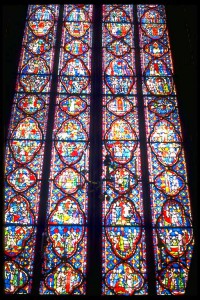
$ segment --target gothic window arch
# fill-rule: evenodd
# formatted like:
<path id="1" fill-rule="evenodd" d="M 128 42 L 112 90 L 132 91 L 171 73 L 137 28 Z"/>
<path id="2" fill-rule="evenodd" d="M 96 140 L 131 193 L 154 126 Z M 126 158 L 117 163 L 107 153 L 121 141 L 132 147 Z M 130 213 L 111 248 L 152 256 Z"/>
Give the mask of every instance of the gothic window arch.
<path id="1" fill-rule="evenodd" d="M 164 5 L 117 5 L 70 4 L 32 5 L 28 7 L 9 128 L 6 136 L 4 202 L 4 294 L 77 295 L 153 295 L 184 295 L 187 284 L 194 243 L 193 227 L 182 133 L 171 49 L 166 19 L 166 11 Z M 92 290 L 93 283 L 97 291 Z M 95 258 L 94 251 L 97 256 L 97 264 Z"/>

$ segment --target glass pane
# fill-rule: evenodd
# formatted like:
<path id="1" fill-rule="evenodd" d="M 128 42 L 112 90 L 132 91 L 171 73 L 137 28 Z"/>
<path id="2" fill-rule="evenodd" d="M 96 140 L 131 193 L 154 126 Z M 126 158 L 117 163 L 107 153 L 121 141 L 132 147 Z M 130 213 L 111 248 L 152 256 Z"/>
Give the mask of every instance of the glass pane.
<path id="1" fill-rule="evenodd" d="M 43 160 L 49 99 L 54 52 L 55 38 L 59 6 L 57 5 L 30 5 L 28 10 L 23 41 L 18 71 L 17 81 L 14 98 L 11 117 L 6 145 L 5 158 L 5 215 L 4 226 L 5 238 L 4 242 L 5 256 L 5 293 L 12 294 L 25 294 L 31 292 L 36 232 L 37 228 Z"/>
<path id="2" fill-rule="evenodd" d="M 40 294 L 71 294 L 78 295 L 86 293 L 86 266 L 87 244 L 88 196 L 88 181 L 90 138 L 89 140 L 90 108 L 90 91 L 92 32 L 92 5 L 64 5 L 64 13 L 62 27 L 62 36 L 59 60 L 58 81 L 53 134 L 53 144 L 51 158 L 51 169 L 49 181 L 49 191 L 47 217 L 46 239 L 43 267 L 43 280 L 41 281 Z"/>
<path id="3" fill-rule="evenodd" d="M 149 183 L 150 181 L 152 216 L 155 261 L 157 282 L 156 283 L 158 295 L 180 295 L 185 293 L 194 242 L 193 235 L 191 215 L 190 200 L 188 190 L 187 177 L 183 144 L 173 73 L 172 57 L 171 52 L 166 23 L 165 8 L 161 5 L 138 5 L 138 19 L 140 26 L 140 48 L 143 76 L 143 94 L 146 123 L 146 138 L 148 151 Z"/>
<path id="4" fill-rule="evenodd" d="M 147 294 L 146 255 L 142 188 L 141 175 L 141 162 L 139 132 L 138 117 L 138 109 L 134 58 L 135 54 L 134 45 L 133 5 L 103 5 L 103 35 L 102 39 L 103 47 L 103 133 L 102 137 L 103 143 L 103 216 L 102 220 L 103 230 L 102 252 L 103 264 L 102 274 L 103 276 L 102 291 L 103 295 L 142 295 Z"/>

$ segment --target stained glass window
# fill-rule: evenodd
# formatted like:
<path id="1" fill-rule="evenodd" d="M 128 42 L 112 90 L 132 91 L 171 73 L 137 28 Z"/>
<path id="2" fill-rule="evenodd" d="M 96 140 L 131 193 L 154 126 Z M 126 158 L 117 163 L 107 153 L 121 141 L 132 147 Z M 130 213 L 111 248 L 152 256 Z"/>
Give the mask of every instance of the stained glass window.
<path id="1" fill-rule="evenodd" d="M 141 161 L 138 117 L 136 81 L 135 71 L 134 44 L 133 5 L 125 5 L 119 6 L 107 5 L 103 5 L 103 32 L 102 36 L 103 52 L 103 64 L 102 68 L 103 76 L 103 130 L 102 134 L 103 146 L 103 160 L 110 160 L 105 163 L 103 171 L 104 182 L 103 189 L 105 200 L 103 203 L 103 214 L 102 218 L 103 226 L 103 240 L 102 244 L 103 258 L 103 294 L 108 295 L 118 295 L 147 294 L 146 275 L 146 256 L 142 190 L 141 175 Z M 108 175 L 108 168 L 110 164 L 110 169 Z"/>
<path id="2" fill-rule="evenodd" d="M 42 168 L 44 153 L 44 148 L 49 100 L 49 95 L 51 84 L 54 53 L 55 38 L 58 14 L 58 5 L 52 5 L 44 6 L 34 5 L 29 7 L 28 11 L 21 54 L 21 58 L 19 64 L 15 94 L 6 148 L 5 167 L 5 256 L 5 293 L 29 293 L 31 290 L 33 270 L 33 264 L 39 205 L 42 174 Z"/>
<path id="3" fill-rule="evenodd" d="M 176 89 L 174 79 L 174 74 L 170 46 L 166 22 L 165 8 L 161 5 L 138 5 L 138 19 L 140 26 L 141 67 L 143 76 L 142 81 L 143 99 L 145 108 L 146 130 L 146 134 L 148 153 L 148 160 L 150 191 L 153 231 L 154 248 L 156 271 L 156 286 L 158 295 L 179 295 L 184 294 L 188 278 L 194 242 L 191 215 L 190 199 L 188 191 L 187 177 L 182 135 L 178 110 L 177 105 Z"/>
<path id="4" fill-rule="evenodd" d="M 92 20 L 92 5 L 64 5 L 62 29 L 62 37 L 59 58 L 58 79 L 56 105 L 54 118 L 53 139 L 53 143 L 51 161 L 51 169 L 49 181 L 49 190 L 46 234 L 47 238 L 44 253 L 43 275 L 44 279 L 41 282 L 40 294 L 85 294 L 86 284 L 85 280 L 86 274 L 87 234 L 87 217 L 88 197 L 87 192 L 88 188 L 89 148 L 90 100 L 91 87 L 90 86 L 91 62 L 92 30 L 91 22 Z"/>
<path id="5" fill-rule="evenodd" d="M 184 295 L 187 286 L 194 244 L 193 225 L 181 124 L 179 113 L 175 77 L 166 19 L 165 5 L 95 4 L 47 5 L 29 5 L 27 13 L 10 121 L 6 139 L 4 200 L 4 294 L 55 295 L 119 295 L 123 296 L 144 295 L 171 295 Z"/>

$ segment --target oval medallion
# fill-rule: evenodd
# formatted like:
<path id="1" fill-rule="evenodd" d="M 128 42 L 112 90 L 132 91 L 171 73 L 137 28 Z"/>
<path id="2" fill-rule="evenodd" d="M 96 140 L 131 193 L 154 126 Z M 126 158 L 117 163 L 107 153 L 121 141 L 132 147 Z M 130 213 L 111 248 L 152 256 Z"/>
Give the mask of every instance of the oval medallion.
<path id="1" fill-rule="evenodd" d="M 4 238 L 5 244 L 5 254 L 9 256 L 14 257 L 18 255 L 22 252 L 23 252 L 27 242 L 30 238 L 34 230 L 34 227 L 32 226 L 19 226 L 15 225 L 13 226 L 5 226 L 5 234 Z"/>
<path id="2" fill-rule="evenodd" d="M 170 199 L 165 202 L 162 208 L 162 212 L 157 220 L 156 228 L 157 226 L 157 233 L 160 239 L 164 245 L 167 251 L 171 256 L 176 257 L 180 257 L 184 254 L 187 249 L 188 244 L 190 244 L 192 240 L 193 236 L 192 224 L 190 218 L 186 214 L 183 206 L 178 201 Z"/>
<path id="3" fill-rule="evenodd" d="M 73 58 L 68 60 L 65 65 L 61 71 L 61 82 L 65 88 L 67 92 L 72 93 L 80 93 L 83 91 L 82 90 L 86 89 L 89 83 L 89 79 L 90 73 L 88 69 L 82 60 L 77 58 Z"/>
<path id="4" fill-rule="evenodd" d="M 128 122 L 122 119 L 118 119 L 113 122 L 110 127 L 105 136 L 105 144 L 108 151 L 109 151 L 112 158 L 115 161 L 122 164 L 128 163 L 132 158 L 134 152 L 137 146 L 137 137 L 135 131 L 133 130 Z"/>
<path id="5" fill-rule="evenodd" d="M 114 59 L 112 60 L 111 60 L 105 71 L 105 82 L 108 87 L 113 94 L 121 94 L 119 93 L 129 94 L 135 82 L 133 70 L 132 69 L 126 61 L 127 60 L 121 59 Z"/>
<path id="6" fill-rule="evenodd" d="M 158 175 L 155 179 L 155 186 L 164 193 L 168 195 L 168 196 L 172 196 L 172 197 L 176 195 L 185 187 L 185 183 L 182 177 L 179 176 L 176 172 L 169 170 L 165 171 L 164 171 Z"/>
<path id="7" fill-rule="evenodd" d="M 156 143 L 151 143 L 150 146 L 158 161 L 165 166 L 172 166 L 178 162 L 180 153 L 181 153 L 181 145 L 177 143 L 164 143 L 154 142 Z"/>
<path id="8" fill-rule="evenodd" d="M 106 46 L 106 50 L 112 54 L 113 55 L 117 57 L 119 57 L 123 56 L 128 53 L 129 53 L 131 49 L 130 47 L 125 41 L 121 40 L 116 40 L 112 41 L 113 42 L 107 44 Z"/>
<path id="9" fill-rule="evenodd" d="M 169 48 L 165 45 L 159 41 L 154 41 L 150 42 L 151 43 L 145 45 L 144 47 L 144 51 L 149 54 L 156 58 L 159 58 L 166 54 L 169 50 Z"/>
<path id="10" fill-rule="evenodd" d="M 54 225 L 50 225 L 52 226 L 48 226 L 48 233 L 50 240 L 51 240 L 53 249 L 58 256 L 63 259 L 64 258 L 69 258 L 73 256 L 76 252 L 79 244 L 82 240 L 84 236 L 85 232 L 85 227 L 83 226 L 76 226 L 68 225 L 70 226 L 63 225 L 65 226 Z M 76 214 L 75 210 L 73 214 Z"/>
<path id="11" fill-rule="evenodd" d="M 24 197 L 20 195 L 16 195 L 10 200 L 7 208 L 5 211 L 5 223 L 24 224 L 29 225 L 33 225 L 34 223 L 34 216 L 30 208 L 30 205 L 27 199 Z"/>
<path id="12" fill-rule="evenodd" d="M 192 224 L 190 219 L 186 214 L 184 208 L 182 204 L 176 200 L 172 199 L 168 199 L 164 204 L 162 208 L 162 212 L 160 216 L 157 221 L 157 227 L 192 227 Z"/>
<path id="13" fill-rule="evenodd" d="M 172 101 L 167 98 L 156 98 L 148 104 L 148 109 L 160 117 L 165 117 L 170 115 L 175 109 L 175 105 Z"/>
<path id="14" fill-rule="evenodd" d="M 84 185 L 85 181 L 84 177 L 79 174 L 75 169 L 69 168 L 65 168 L 55 177 L 54 181 L 55 185 L 65 193 L 68 194 L 72 194 L 76 192 L 77 192 L 78 188 L 82 187 Z"/>
<path id="15" fill-rule="evenodd" d="M 29 169 L 25 167 L 21 167 L 17 168 L 8 174 L 7 177 L 7 181 L 9 185 L 11 185 L 14 190 L 18 192 L 23 192 L 35 184 L 37 179 L 35 174 Z"/>
<path id="16" fill-rule="evenodd" d="M 173 77 L 172 76 L 164 77 L 152 76 L 148 77 L 148 75 L 145 79 L 145 83 L 150 93 L 157 96 L 168 95 L 172 94 L 174 85 Z"/>
<path id="17" fill-rule="evenodd" d="M 89 17 L 85 9 L 83 9 L 83 7 L 77 5 L 77 6 L 70 11 L 66 17 L 66 21 L 73 22 L 73 21 L 80 22 L 88 21 L 89 23 Z"/>
<path id="18" fill-rule="evenodd" d="M 110 112 L 119 117 L 121 116 L 125 116 L 128 113 L 133 109 L 133 105 L 130 101 L 123 97 L 115 97 L 107 103 L 107 108 Z"/>
<path id="19" fill-rule="evenodd" d="M 164 228 L 162 229 L 158 228 L 157 231 L 160 241 L 161 241 L 165 248 L 165 250 L 168 254 L 176 259 L 187 255 L 186 253 L 188 250 L 188 245 L 191 244 L 193 237 L 193 232 L 192 228 L 186 228 L 188 229 L 180 228 Z"/>
<path id="20" fill-rule="evenodd" d="M 106 226 L 113 225 L 111 226 L 117 225 L 122 226 L 126 225 L 133 226 L 141 226 L 141 220 L 140 216 L 137 212 L 134 203 L 130 200 L 124 197 L 120 197 L 113 201 L 105 218 L 105 224 Z"/>
<path id="21" fill-rule="evenodd" d="M 157 122 L 154 126 L 153 131 L 150 135 L 150 146 L 152 150 L 159 162 L 166 166 L 171 166 L 178 162 L 179 158 L 179 155 L 181 151 L 181 138 L 177 132 L 176 132 L 175 128 L 172 124 L 166 120 L 162 120 Z"/>
<path id="22" fill-rule="evenodd" d="M 64 24 L 68 32 L 72 37 L 79 38 L 85 35 L 85 34 L 90 27 L 90 21 L 87 12 L 83 9 L 79 7 L 77 7 L 73 9 L 69 13 L 66 18 L 66 22 Z"/>
<path id="23" fill-rule="evenodd" d="M 34 114 L 40 110 L 42 110 L 43 109 L 45 105 L 45 101 L 37 96 L 38 95 L 31 94 L 33 95 L 27 95 L 20 99 L 20 100 L 17 104 L 18 108 L 20 109 L 27 114 L 32 115 L 30 114 Z"/>
<path id="24" fill-rule="evenodd" d="M 12 150 L 13 155 L 17 162 L 21 163 L 22 164 L 26 164 L 31 161 L 32 161 L 35 156 L 39 151 L 42 145 L 42 133 L 36 120 L 30 117 L 26 117 L 18 123 L 17 127 L 14 130 L 9 141 L 10 146 Z"/>
<path id="25" fill-rule="evenodd" d="M 115 294 L 120 295 L 133 295 L 137 290 L 141 289 L 144 283 L 144 279 L 142 274 L 136 271 L 132 266 L 125 262 L 121 263 L 117 265 L 111 270 L 106 273 L 105 280 L 106 284 L 109 288 L 109 289 L 113 290 Z"/>
<path id="26" fill-rule="evenodd" d="M 50 78 L 49 74 L 50 70 L 46 63 L 47 62 L 43 59 L 38 57 L 34 57 L 29 60 L 23 67 L 21 71 L 20 78 L 19 80 L 25 92 L 42 92 L 44 88 L 48 82 Z"/>
<path id="27" fill-rule="evenodd" d="M 77 96 L 71 96 L 61 101 L 59 105 L 61 109 L 69 115 L 74 117 L 78 115 L 86 109 L 87 105 L 87 103 L 79 97 Z"/>
<path id="28" fill-rule="evenodd" d="M 131 21 L 129 17 L 124 10 L 119 8 L 114 8 L 116 9 L 111 10 L 109 14 L 105 19 L 105 26 L 110 34 L 114 37 L 117 38 L 122 38 L 126 36 L 131 28 Z"/>
<path id="29" fill-rule="evenodd" d="M 55 147 L 60 157 L 63 162 L 69 165 L 73 165 L 74 164 L 80 160 L 86 148 L 87 148 L 88 140 L 87 134 L 82 125 L 78 120 L 74 119 L 69 119 L 63 123 L 61 127 L 58 131 L 55 136 Z"/>
<path id="30" fill-rule="evenodd" d="M 76 39 L 75 39 L 65 44 L 64 48 L 66 52 L 70 53 L 71 55 L 78 56 L 83 54 L 89 50 L 89 48 L 87 44 L 80 40 Z"/>
<path id="31" fill-rule="evenodd" d="M 150 61 L 144 73 L 145 79 L 145 83 L 148 89 L 152 94 L 157 95 L 168 95 L 172 93 L 173 89 L 173 79 L 171 71 L 167 66 L 165 62 L 161 60 L 157 59 Z"/>
<path id="32" fill-rule="evenodd" d="M 70 225 L 77 224 L 84 224 L 85 219 L 84 214 L 80 207 L 80 206 L 76 200 L 72 197 L 68 196 L 58 202 L 55 208 L 51 214 L 49 218 L 48 224 L 50 225 L 63 224 L 61 225 L 72 224 Z"/>
<path id="33" fill-rule="evenodd" d="M 54 24 L 54 16 L 49 7 L 44 6 L 37 9 L 36 10 L 30 17 L 28 23 L 28 24 L 30 28 L 36 36 L 43 36 L 47 35 L 50 31 Z"/>
<path id="34" fill-rule="evenodd" d="M 163 60 L 159 59 L 153 59 L 155 60 L 151 60 L 147 67 L 145 71 L 145 76 L 172 76 L 172 72 L 171 71 L 168 67 L 167 65 Z"/>
<path id="35" fill-rule="evenodd" d="M 113 251 L 116 256 L 122 259 L 128 259 L 134 255 L 136 248 L 137 245 L 140 240 L 141 236 L 141 228 L 139 227 L 107 227 L 105 228 L 106 236 L 111 245 Z"/>
<path id="36" fill-rule="evenodd" d="M 31 42 L 27 43 L 27 48 L 32 54 L 36 55 L 40 55 L 51 49 L 51 44 L 45 41 L 44 39 L 40 38 L 35 38 L 37 39 L 33 39 Z"/>
<path id="37" fill-rule="evenodd" d="M 61 294 L 61 295 L 66 294 L 72 294 L 75 288 L 76 289 L 81 284 L 83 280 L 83 276 L 81 272 L 77 269 L 75 269 L 68 263 L 61 263 L 53 269 L 53 271 L 46 276 L 45 280 L 45 284 L 47 288 L 53 291 L 58 295 Z"/>
<path id="38" fill-rule="evenodd" d="M 165 20 L 160 14 L 157 10 L 153 9 L 149 9 L 151 10 L 146 11 L 141 18 L 141 27 L 145 34 L 152 39 L 160 39 L 163 35 L 166 29 L 166 25 Z"/>
<path id="39" fill-rule="evenodd" d="M 163 287 L 169 291 L 170 291 L 172 295 L 181 295 L 185 293 L 185 290 L 188 277 L 188 273 L 189 271 L 183 265 L 183 264 L 176 262 L 172 262 L 167 265 L 167 267 L 161 270 L 158 277 L 159 282 L 161 285 Z"/>
<path id="40" fill-rule="evenodd" d="M 16 262 L 12 261 L 6 261 L 5 264 L 4 268 L 5 272 L 5 293 L 9 294 L 13 294 L 28 283 L 28 276 L 26 272 L 19 267 L 19 266 Z M 17 279 L 19 280 L 16 280 Z"/>
<path id="41" fill-rule="evenodd" d="M 136 176 L 126 168 L 125 168 L 121 167 L 123 168 L 118 168 L 114 171 L 110 173 L 111 178 L 113 178 L 113 181 L 106 183 L 114 189 L 120 194 L 125 194 L 135 187 L 137 185 L 137 181 Z"/>
<path id="42" fill-rule="evenodd" d="M 90 27 L 90 23 L 86 22 L 65 22 L 65 26 L 68 31 L 68 32 L 71 36 L 75 38 L 79 38 L 85 35 L 85 34 Z"/>

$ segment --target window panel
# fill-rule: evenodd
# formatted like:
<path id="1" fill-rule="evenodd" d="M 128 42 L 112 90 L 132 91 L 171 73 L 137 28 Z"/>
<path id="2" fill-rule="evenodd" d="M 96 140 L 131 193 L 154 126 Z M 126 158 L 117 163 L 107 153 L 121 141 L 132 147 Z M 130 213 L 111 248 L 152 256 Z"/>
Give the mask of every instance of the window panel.
<path id="1" fill-rule="evenodd" d="M 4 216 L 4 294 L 80 295 L 91 294 L 90 287 L 95 282 L 94 293 L 105 295 L 183 295 L 186 290 L 194 244 L 193 229 L 187 173 L 172 57 L 164 5 L 126 5 L 120 4 L 102 5 L 102 16 L 97 6 L 80 4 L 54 5 L 29 5 L 25 25 L 12 108 L 5 153 Z M 94 244 L 97 250 L 96 261 L 90 258 Z M 95 89 L 98 79 L 102 75 L 102 87 Z M 100 220 L 103 232 L 96 232 Z M 154 254 L 154 266 L 152 270 L 150 264 Z M 102 35 L 94 36 L 102 27 Z M 91 274 L 98 275 L 94 282 Z M 102 51 L 93 51 L 100 46 Z M 102 237 L 102 246 L 97 247 Z M 102 169 L 98 164 L 102 158 Z M 40 260 L 34 265 L 41 253 Z M 91 266 L 92 260 L 97 265 Z M 144 178 L 148 172 L 149 179 Z M 49 170 L 44 168 L 49 164 Z M 92 39 L 95 44 L 93 50 Z M 91 74 L 92 67 L 95 74 Z"/>
<path id="2" fill-rule="evenodd" d="M 103 144 L 103 158 L 104 162 L 103 171 L 103 193 L 104 197 L 103 206 L 103 216 L 102 220 L 103 230 L 102 252 L 103 264 L 103 280 L 102 291 L 103 295 L 136 295 L 147 294 L 146 271 L 146 256 L 145 237 L 143 213 L 143 203 L 141 173 L 141 162 L 139 132 L 137 98 L 133 95 L 136 94 L 136 86 L 134 52 L 134 46 L 133 5 L 103 5 L 103 34 L 102 38 L 103 50 L 103 130 L 102 134 Z"/>
<path id="3" fill-rule="evenodd" d="M 49 193 L 47 215 L 46 242 L 43 267 L 43 276 L 44 280 L 41 281 L 40 294 L 73 294 L 78 295 L 86 293 L 86 266 L 87 244 L 88 202 L 88 188 L 89 156 L 90 142 L 89 135 L 90 113 L 90 94 L 91 58 L 92 36 L 92 5 L 64 5 L 64 13 L 63 17 L 61 45 L 59 58 L 58 81 L 53 133 L 53 144 L 51 158 L 51 169 L 49 181 Z"/>
<path id="4" fill-rule="evenodd" d="M 180 295 L 185 293 L 194 242 L 192 226 L 190 202 L 183 144 L 173 73 L 173 67 L 166 23 L 165 10 L 164 6 L 154 4 L 152 8 L 147 5 L 138 5 L 138 18 L 140 26 L 140 36 L 141 56 L 143 76 L 143 84 L 144 104 L 146 124 L 146 133 L 148 152 L 149 175 L 153 230 L 154 248 L 157 281 L 156 283 L 158 295 Z"/>
<path id="5" fill-rule="evenodd" d="M 12 110 L 11 117 L 6 145 L 5 160 L 5 217 L 4 221 L 5 227 L 5 270 L 5 293 L 10 294 L 18 293 L 25 294 L 31 292 L 33 269 L 35 242 L 37 228 L 43 161 L 49 98 L 54 51 L 55 40 L 54 36 L 56 31 L 58 14 L 58 5 L 50 5 L 46 6 L 34 5 L 30 5 L 28 9 L 20 60 L 18 70 L 18 76 Z"/>

